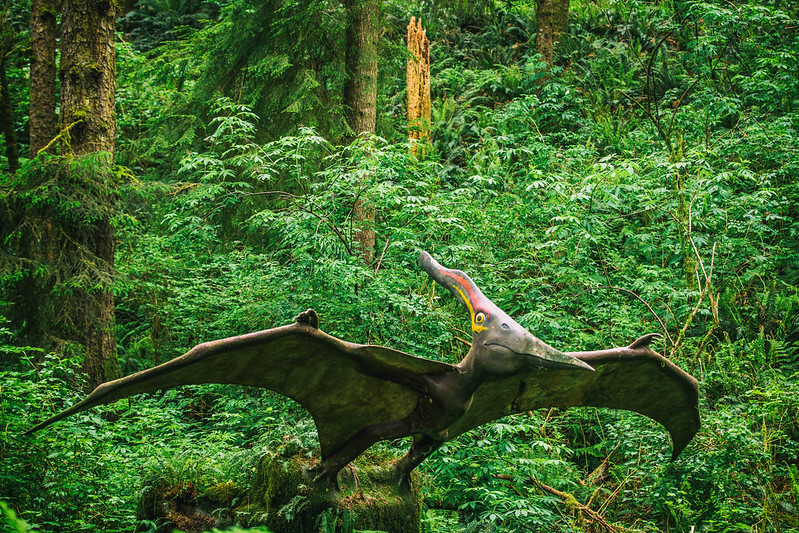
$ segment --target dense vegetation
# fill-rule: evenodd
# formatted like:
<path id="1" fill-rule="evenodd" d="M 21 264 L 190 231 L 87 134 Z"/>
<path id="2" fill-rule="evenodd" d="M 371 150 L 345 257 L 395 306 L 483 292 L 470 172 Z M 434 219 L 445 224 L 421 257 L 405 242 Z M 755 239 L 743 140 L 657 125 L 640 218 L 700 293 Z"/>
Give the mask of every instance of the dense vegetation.
<path id="1" fill-rule="evenodd" d="M 552 410 L 496 421 L 449 443 L 420 467 L 426 531 L 799 531 L 799 55 L 799 15 L 796 4 L 769 0 L 573 1 L 569 29 L 550 68 L 534 54 L 535 6 L 524 2 L 465 7 L 385 2 L 380 66 L 378 136 L 347 144 L 341 101 L 342 6 L 335 2 L 231 0 L 222 4 L 142 1 L 119 22 L 117 112 L 116 312 L 118 352 L 124 374 L 176 357 L 198 342 L 285 324 L 300 311 L 314 306 L 327 333 L 454 363 L 465 352 L 466 318 L 454 300 L 435 288 L 416 263 L 419 249 L 431 250 L 444 264 L 468 271 L 488 296 L 534 334 L 564 351 L 625 345 L 644 332 L 661 332 L 660 351 L 700 380 L 703 429 L 678 460 L 670 463 L 668 436 L 639 415 L 593 409 Z M 229 480 L 245 487 L 261 454 L 291 440 L 313 449 L 316 429 L 300 407 L 270 392 L 219 386 L 175 390 L 78 415 L 31 439 L 20 432 L 83 395 L 79 361 L 20 344 L 14 322 L 0 327 L 0 496 L 7 531 L 38 531 L 134 531 L 137 496 L 155 483 L 193 481 L 200 492 Z M 432 42 L 433 134 L 424 158 L 409 155 L 404 124 L 404 28 L 411 15 L 422 15 Z M 64 215 L 82 221 L 81 204 L 55 187 L 36 187 L 43 159 L 27 160 L 23 141 L 21 171 L 3 178 L 4 196 L 17 202 L 62 202 Z M 7 2 L 4 28 L 17 41 L 6 57 L 19 134 L 26 132 L 24 2 Z M 363 265 L 354 240 L 353 204 L 364 197 L 375 206 L 375 261 Z M 4 270 L 2 304 L 7 304 L 18 286 L 15 272 Z"/>

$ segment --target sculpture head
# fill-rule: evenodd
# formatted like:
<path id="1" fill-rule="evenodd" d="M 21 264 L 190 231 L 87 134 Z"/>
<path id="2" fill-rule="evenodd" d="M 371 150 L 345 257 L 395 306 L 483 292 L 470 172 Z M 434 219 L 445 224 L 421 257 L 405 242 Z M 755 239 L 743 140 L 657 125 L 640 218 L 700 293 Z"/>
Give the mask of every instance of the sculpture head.
<path id="1" fill-rule="evenodd" d="M 442 266 L 427 252 L 421 252 L 420 262 L 425 271 L 438 283 L 449 290 L 466 307 L 471 319 L 472 347 L 468 356 L 475 359 L 469 362 L 479 370 L 494 376 L 508 376 L 529 368 L 578 368 L 593 371 L 591 366 L 578 359 L 569 356 L 559 351 L 532 335 L 485 296 L 467 274 L 459 270 L 449 269 Z"/>

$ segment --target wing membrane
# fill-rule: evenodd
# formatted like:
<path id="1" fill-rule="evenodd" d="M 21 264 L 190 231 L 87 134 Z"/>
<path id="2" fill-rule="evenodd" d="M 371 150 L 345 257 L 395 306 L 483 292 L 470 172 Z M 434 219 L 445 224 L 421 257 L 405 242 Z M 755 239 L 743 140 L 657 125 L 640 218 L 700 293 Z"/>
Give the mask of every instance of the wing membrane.
<path id="1" fill-rule="evenodd" d="M 297 401 L 311 413 L 318 430 L 322 454 L 325 458 L 365 426 L 407 416 L 416 406 L 420 393 L 387 377 L 451 371 L 450 365 L 416 357 L 389 348 L 348 343 L 307 325 L 293 324 L 286 326 L 200 344 L 185 354 L 161 365 L 100 385 L 84 400 L 36 426 L 25 433 L 31 433 L 70 415 L 98 405 L 110 403 L 133 395 L 186 385 L 212 383 L 249 385 L 274 390 Z"/>
<path id="2" fill-rule="evenodd" d="M 634 347 L 635 343 L 629 347 L 592 352 L 572 352 L 568 354 L 584 361 L 595 368 L 595 372 L 568 370 L 537 370 L 514 377 L 488 381 L 477 390 L 470 411 L 450 429 L 450 435 L 454 436 L 502 416 L 547 407 L 593 406 L 629 410 L 642 414 L 662 424 L 670 433 L 673 443 L 673 459 L 681 452 L 699 429 L 698 388 L 696 380 L 668 360 L 646 347 Z"/>

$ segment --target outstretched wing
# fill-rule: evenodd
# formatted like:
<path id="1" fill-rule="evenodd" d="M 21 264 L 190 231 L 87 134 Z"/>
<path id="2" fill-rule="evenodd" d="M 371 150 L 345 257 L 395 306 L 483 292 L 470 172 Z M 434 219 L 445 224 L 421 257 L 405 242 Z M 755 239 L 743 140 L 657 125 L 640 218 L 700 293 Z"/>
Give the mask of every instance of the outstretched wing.
<path id="1" fill-rule="evenodd" d="M 406 417 L 416 406 L 420 392 L 408 386 L 414 376 L 452 371 L 452 365 L 416 357 L 384 347 L 353 344 L 334 337 L 306 324 L 295 323 L 290 325 L 200 344 L 185 354 L 158 366 L 100 385 L 84 400 L 34 427 L 26 433 L 31 433 L 74 413 L 134 395 L 185 385 L 211 383 L 248 385 L 274 390 L 297 401 L 311 413 L 317 427 L 323 457 L 327 457 L 365 426 Z"/>
<path id="2" fill-rule="evenodd" d="M 537 370 L 516 376 L 486 382 L 476 391 L 470 411 L 450 428 L 449 435 L 453 437 L 480 425 L 505 415 L 523 412 L 543 407 L 593 406 L 635 411 L 657 421 L 669 431 L 673 444 L 673 458 L 677 457 L 700 428 L 697 380 L 646 346 L 654 337 L 648 334 L 627 347 L 589 352 L 566 352 L 571 356 L 579 358 L 594 367 L 595 373 L 576 370 Z"/>

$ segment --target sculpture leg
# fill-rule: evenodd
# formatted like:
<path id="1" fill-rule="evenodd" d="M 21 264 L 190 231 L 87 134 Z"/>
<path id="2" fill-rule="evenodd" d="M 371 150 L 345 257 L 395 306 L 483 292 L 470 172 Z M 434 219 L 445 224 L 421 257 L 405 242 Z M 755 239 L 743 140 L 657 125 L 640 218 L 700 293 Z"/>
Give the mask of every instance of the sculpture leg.
<path id="1" fill-rule="evenodd" d="M 407 453 L 396 462 L 395 466 L 397 473 L 400 488 L 404 490 L 410 490 L 410 473 L 420 464 L 444 443 L 444 441 L 435 439 L 427 435 L 420 435 L 415 437 L 411 447 Z"/>
<path id="2" fill-rule="evenodd" d="M 333 453 L 323 461 L 321 466 L 322 470 L 316 477 L 316 481 L 326 481 L 331 488 L 336 486 L 336 479 L 338 472 L 376 442 L 380 440 L 387 440 L 405 437 L 413 433 L 411 417 L 372 425 L 366 427 L 348 441 L 338 450 Z"/>

